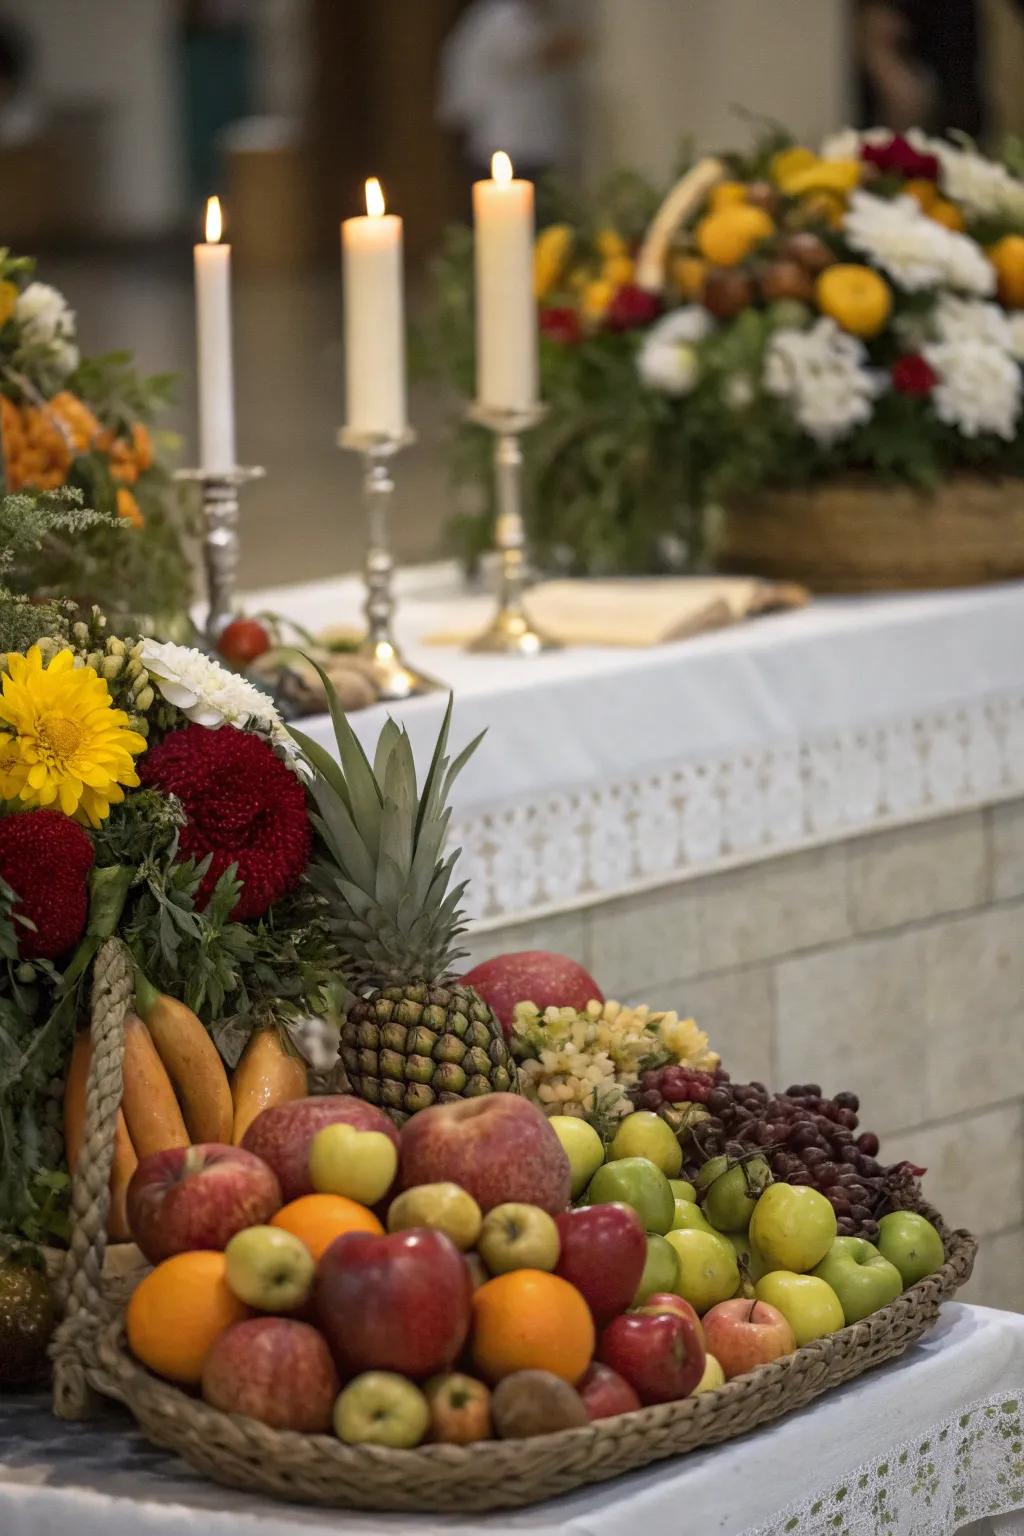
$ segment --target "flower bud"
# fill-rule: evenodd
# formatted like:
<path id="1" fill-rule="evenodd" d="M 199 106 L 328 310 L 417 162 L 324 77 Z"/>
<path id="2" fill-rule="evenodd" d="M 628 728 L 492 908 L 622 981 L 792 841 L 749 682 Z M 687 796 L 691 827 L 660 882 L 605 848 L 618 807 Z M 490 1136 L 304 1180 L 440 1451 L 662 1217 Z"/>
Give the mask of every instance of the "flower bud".
<path id="1" fill-rule="evenodd" d="M 148 683 L 134 696 L 134 702 L 137 709 L 143 712 L 148 711 L 154 703 L 155 695 L 153 688 Z"/>
<path id="2" fill-rule="evenodd" d="M 101 674 L 106 680 L 111 681 L 118 677 L 123 667 L 123 658 L 118 655 L 109 655 L 103 659 L 100 670 Z"/>

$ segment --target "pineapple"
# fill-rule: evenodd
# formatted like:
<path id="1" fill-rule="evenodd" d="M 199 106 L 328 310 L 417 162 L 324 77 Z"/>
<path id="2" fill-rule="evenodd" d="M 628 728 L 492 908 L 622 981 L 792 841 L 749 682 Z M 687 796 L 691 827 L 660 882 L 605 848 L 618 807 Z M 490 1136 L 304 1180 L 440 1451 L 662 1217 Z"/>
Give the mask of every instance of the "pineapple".
<path id="1" fill-rule="evenodd" d="M 326 905 L 328 923 L 345 959 L 347 982 L 354 993 L 341 1032 L 340 1055 L 350 1091 L 386 1110 L 398 1124 L 428 1105 L 494 1092 L 519 1092 L 517 1070 L 493 1012 L 473 990 L 448 977 L 450 968 L 463 952 L 454 945 L 465 927 L 460 905 L 467 883 L 449 886 L 459 850 L 442 853 L 450 816 L 447 802 L 453 782 L 480 740 L 479 736 L 451 763 L 446 753 L 452 709 L 451 698 L 420 795 L 408 733 L 389 719 L 381 732 L 372 767 L 328 685 L 339 762 L 296 730 L 294 734 L 317 771 L 313 791 L 319 814 L 314 820 L 325 848 L 311 874 Z"/>

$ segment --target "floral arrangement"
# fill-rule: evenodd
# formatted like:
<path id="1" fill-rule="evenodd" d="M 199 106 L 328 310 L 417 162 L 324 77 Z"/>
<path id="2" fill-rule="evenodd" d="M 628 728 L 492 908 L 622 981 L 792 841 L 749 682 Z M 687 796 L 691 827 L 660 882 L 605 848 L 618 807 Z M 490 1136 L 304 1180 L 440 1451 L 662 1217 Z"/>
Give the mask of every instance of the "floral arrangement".
<path id="1" fill-rule="evenodd" d="M 629 1090 L 636 1088 L 642 1072 L 670 1065 L 681 1065 L 696 1071 L 711 1072 L 720 1064 L 720 1057 L 710 1049 L 708 1037 L 691 1018 L 680 1019 L 676 1012 L 656 1012 L 644 1006 L 630 1008 L 615 1001 L 591 1002 L 580 1012 L 571 1007 L 547 1007 L 542 1013 L 532 1002 L 517 1005 L 512 1028 L 512 1043 L 523 1092 L 549 1115 L 576 1115 L 584 1118 L 610 1136 L 617 1121 L 636 1109 Z"/>
<path id="2" fill-rule="evenodd" d="M 984 157 L 969 143 L 848 129 L 813 150 L 776 135 L 747 155 L 724 156 L 726 175 L 674 235 L 658 289 L 638 286 L 635 262 L 658 198 L 629 179 L 612 185 L 595 205 L 539 232 L 534 273 L 542 338 L 542 385 L 550 415 L 527 443 L 533 481 L 532 542 L 543 565 L 583 572 L 659 570 L 699 561 L 704 509 L 769 488 L 798 486 L 859 472 L 928 490 L 959 469 L 1004 476 L 1024 473 L 1020 428 L 1024 353 L 1024 187 L 1013 153 L 1004 161 Z M 471 364 L 464 243 L 454 237 L 438 267 L 437 346 L 456 385 L 465 387 Z M 487 487 L 485 447 L 462 433 L 458 470 L 480 493 Z M 482 547 L 487 514 L 479 496 L 457 529 L 470 556 Z"/>
<path id="3" fill-rule="evenodd" d="M 37 1240 L 65 1235 L 68 1179 L 62 1150 L 68 1111 L 65 1086 L 78 1023 L 87 1015 L 89 966 L 104 939 L 116 933 L 126 942 L 146 993 L 168 994 L 210 1035 L 228 1068 L 236 1064 L 255 1031 L 273 1030 L 283 1055 L 297 1057 L 296 1021 L 333 1012 L 339 997 L 334 951 L 307 873 L 314 841 L 301 760 L 268 698 L 200 652 L 117 628 L 96 609 L 32 604 L 0 592 L 0 1226 Z M 44 527 L 68 514 L 20 495 Z"/>
<path id="4" fill-rule="evenodd" d="M 77 342 L 75 315 L 58 289 L 35 279 L 33 261 L 0 248 L 0 479 L 11 492 L 77 490 L 88 505 L 103 514 L 83 537 L 69 538 L 67 528 L 51 527 L 37 546 L 22 552 L 16 576 L 18 589 L 40 596 L 71 597 L 85 604 L 97 603 L 113 615 L 130 603 L 135 614 L 152 620 L 185 612 L 190 594 L 189 566 L 183 549 L 179 501 L 153 430 L 154 417 L 170 396 L 170 377 L 139 378 L 125 353 L 82 359 Z M 118 538 L 115 522 L 135 531 L 132 541 Z"/>

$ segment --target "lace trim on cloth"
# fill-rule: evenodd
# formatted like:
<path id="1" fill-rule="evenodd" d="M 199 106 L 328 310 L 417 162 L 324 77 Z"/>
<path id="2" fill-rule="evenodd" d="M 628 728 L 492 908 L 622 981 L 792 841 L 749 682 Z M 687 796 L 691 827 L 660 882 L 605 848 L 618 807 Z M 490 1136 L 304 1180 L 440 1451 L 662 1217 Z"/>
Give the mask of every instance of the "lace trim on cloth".
<path id="1" fill-rule="evenodd" d="M 967 1524 L 1024 1508 L 1024 1396 L 1001 1395 L 974 1403 L 938 1425 L 924 1439 L 897 1443 L 884 1460 L 858 1468 L 840 1483 L 787 1510 L 747 1536 L 951 1536 Z"/>
<path id="2" fill-rule="evenodd" d="M 870 831 L 936 817 L 1024 795 L 1024 693 L 994 695 L 965 704 L 848 732 L 747 752 L 713 761 L 689 760 L 652 766 L 646 773 L 491 808 L 452 821 L 451 840 L 464 849 L 458 875 L 469 879 L 476 927 L 492 927 L 608 899 L 677 880 L 753 862 Z"/>

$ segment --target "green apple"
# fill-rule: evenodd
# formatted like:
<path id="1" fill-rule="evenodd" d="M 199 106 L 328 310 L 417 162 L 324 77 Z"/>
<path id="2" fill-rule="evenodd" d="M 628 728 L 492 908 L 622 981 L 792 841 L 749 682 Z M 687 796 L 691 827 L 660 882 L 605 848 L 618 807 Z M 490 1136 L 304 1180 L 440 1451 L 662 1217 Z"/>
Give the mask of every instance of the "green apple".
<path id="1" fill-rule="evenodd" d="M 410 1381 L 398 1374 L 386 1371 L 370 1371 L 357 1376 L 345 1387 L 336 1400 L 333 1412 L 334 1429 L 339 1439 L 348 1444 L 371 1444 L 399 1448 L 413 1448 L 421 1443 L 432 1421 L 426 1396 Z"/>
<path id="2" fill-rule="evenodd" d="M 549 1118 L 549 1124 L 558 1137 L 570 1161 L 571 1175 L 571 1195 L 574 1200 L 581 1195 L 595 1172 L 603 1164 L 605 1157 L 604 1145 L 599 1135 L 589 1123 L 580 1116 L 568 1115 L 556 1115 Z"/>
<path id="3" fill-rule="evenodd" d="M 468 1192 L 453 1182 L 438 1182 L 415 1186 L 399 1194 L 392 1202 L 388 1210 L 387 1221 L 388 1231 L 392 1233 L 416 1227 L 432 1228 L 444 1232 L 461 1251 L 473 1249 L 481 1232 L 482 1213 L 478 1204 Z"/>
<path id="4" fill-rule="evenodd" d="M 523 1268 L 553 1272 L 558 1263 L 561 1249 L 558 1227 L 549 1213 L 537 1206 L 525 1203 L 509 1202 L 492 1208 L 484 1219 L 477 1242 L 477 1250 L 492 1276 Z"/>
<path id="5" fill-rule="evenodd" d="M 682 1150 L 675 1134 L 665 1120 L 652 1111 L 636 1111 L 626 1116 L 620 1123 L 608 1151 L 609 1161 L 635 1157 L 649 1158 L 670 1179 L 678 1176 L 682 1165 Z"/>
<path id="6" fill-rule="evenodd" d="M 634 1307 L 642 1304 L 650 1295 L 676 1291 L 679 1278 L 679 1262 L 674 1249 L 664 1236 L 650 1233 L 647 1237 L 647 1256 L 643 1272 L 632 1303 Z"/>
<path id="7" fill-rule="evenodd" d="M 310 1146 L 309 1173 L 315 1191 L 340 1195 L 371 1207 L 384 1198 L 394 1181 L 397 1170 L 397 1150 L 391 1139 L 381 1132 L 362 1130 L 351 1124 L 335 1123 L 324 1127 L 314 1136 Z"/>
<path id="8" fill-rule="evenodd" d="M 878 1248 L 882 1255 L 899 1270 L 905 1288 L 938 1270 L 945 1261 L 943 1242 L 936 1228 L 920 1214 L 912 1211 L 894 1211 L 880 1218 Z"/>
<path id="9" fill-rule="evenodd" d="M 701 1230 L 716 1236 L 721 1236 L 707 1219 L 698 1204 L 687 1199 L 676 1199 L 672 1230 Z"/>
<path id="10" fill-rule="evenodd" d="M 717 1234 L 693 1229 L 679 1229 L 668 1232 L 665 1240 L 674 1248 L 679 1264 L 679 1280 L 674 1290 L 691 1304 L 701 1314 L 717 1303 L 733 1296 L 740 1280 L 735 1254 L 726 1240 Z"/>
<path id="11" fill-rule="evenodd" d="M 779 1269 L 763 1276 L 755 1286 L 755 1298 L 775 1306 L 787 1320 L 792 1328 L 798 1347 L 843 1328 L 846 1324 L 843 1309 L 836 1293 L 827 1282 L 816 1276 Z"/>
<path id="12" fill-rule="evenodd" d="M 225 1277 L 230 1288 L 239 1299 L 248 1305 L 263 1311 L 288 1312 L 302 1305 L 309 1298 L 315 1275 L 315 1263 L 306 1243 L 283 1229 L 268 1225 L 256 1225 L 237 1232 L 225 1247 Z"/>
<path id="13" fill-rule="evenodd" d="M 677 1199 L 684 1199 L 696 1202 L 697 1192 L 695 1186 L 689 1181 L 672 1177 L 669 1181 L 673 1196 Z"/>
<path id="14" fill-rule="evenodd" d="M 747 1231 L 753 1211 L 759 1198 L 772 1181 L 769 1163 L 760 1153 L 734 1162 L 725 1156 L 714 1157 L 702 1166 L 697 1178 L 698 1193 L 704 1214 L 716 1230 L 727 1233 Z"/>
<path id="15" fill-rule="evenodd" d="M 709 1352 L 706 1356 L 703 1375 L 691 1395 L 697 1395 L 714 1390 L 725 1384 L 725 1374 L 718 1360 Z"/>
<path id="16" fill-rule="evenodd" d="M 667 1233 L 672 1225 L 675 1204 L 667 1176 L 649 1158 L 629 1157 L 608 1162 L 596 1171 L 586 1192 L 587 1204 L 623 1203 L 635 1210 L 647 1231 L 662 1234 Z"/>
<path id="17" fill-rule="evenodd" d="M 849 1236 L 836 1238 L 828 1252 L 812 1273 L 830 1285 L 839 1298 L 847 1325 L 860 1320 L 894 1300 L 902 1292 L 903 1284 L 899 1270 L 866 1239 Z"/>
<path id="18" fill-rule="evenodd" d="M 821 1193 L 809 1186 L 774 1183 L 767 1188 L 757 1201 L 749 1225 L 750 1239 L 769 1268 L 800 1272 L 810 1271 L 826 1254 L 837 1236 L 837 1220 L 831 1204 Z"/>

